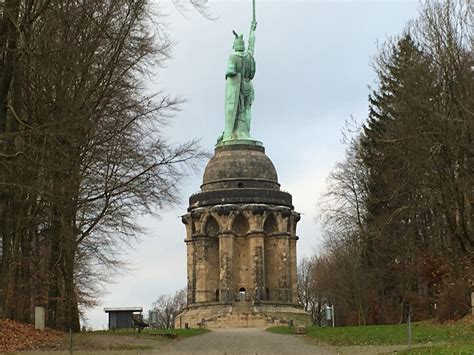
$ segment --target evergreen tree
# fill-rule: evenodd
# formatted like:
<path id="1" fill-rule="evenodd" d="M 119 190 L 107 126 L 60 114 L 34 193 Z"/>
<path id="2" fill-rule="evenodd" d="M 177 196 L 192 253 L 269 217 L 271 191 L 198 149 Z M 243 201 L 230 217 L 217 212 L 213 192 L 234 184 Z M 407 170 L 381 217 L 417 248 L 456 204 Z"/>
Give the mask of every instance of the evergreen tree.
<path id="1" fill-rule="evenodd" d="M 339 310 L 346 310 L 339 317 L 349 323 L 354 319 L 354 309 L 362 309 L 369 323 L 388 323 L 402 321 L 405 303 L 409 301 L 414 308 L 414 316 L 419 319 L 437 316 L 445 320 L 459 317 L 469 312 L 469 293 L 473 289 L 472 278 L 474 271 L 473 189 L 474 183 L 474 145 L 472 139 L 474 128 L 474 79 L 472 45 L 474 23 L 473 9 L 468 1 L 445 1 L 427 2 L 422 5 L 420 18 L 412 25 L 409 32 L 383 50 L 375 62 L 380 86 L 369 96 L 369 117 L 362 129 L 360 140 L 352 147 L 352 151 L 330 176 L 327 195 L 335 197 L 333 206 L 326 210 L 327 251 L 321 258 L 326 264 L 328 280 L 319 280 L 317 284 L 326 285 L 325 294 L 338 302 Z M 340 278 L 330 285 L 329 279 L 346 259 L 353 259 L 354 265 L 347 269 L 365 276 L 365 294 L 361 296 L 361 288 L 352 286 L 354 278 Z M 357 211 L 346 202 L 353 201 L 354 191 L 364 191 L 363 201 L 358 200 Z M 349 238 L 339 223 L 341 216 L 347 216 L 352 232 Z M 357 228 L 350 220 L 355 216 L 363 216 L 361 226 Z M 354 171 L 364 172 L 363 179 L 351 179 Z M 351 297 L 339 296 L 349 291 Z"/>

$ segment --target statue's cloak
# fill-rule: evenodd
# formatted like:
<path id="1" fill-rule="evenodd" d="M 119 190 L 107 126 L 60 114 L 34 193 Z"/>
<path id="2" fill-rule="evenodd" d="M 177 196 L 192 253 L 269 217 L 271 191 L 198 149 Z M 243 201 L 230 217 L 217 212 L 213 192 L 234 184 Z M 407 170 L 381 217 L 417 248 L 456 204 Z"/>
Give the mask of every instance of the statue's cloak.
<path id="1" fill-rule="evenodd" d="M 225 123 L 224 140 L 232 139 L 236 139 L 236 137 L 231 137 L 234 132 L 234 128 L 238 111 L 240 97 L 241 83 L 241 76 L 238 72 L 235 76 L 228 76 L 226 81 L 225 102 Z"/>

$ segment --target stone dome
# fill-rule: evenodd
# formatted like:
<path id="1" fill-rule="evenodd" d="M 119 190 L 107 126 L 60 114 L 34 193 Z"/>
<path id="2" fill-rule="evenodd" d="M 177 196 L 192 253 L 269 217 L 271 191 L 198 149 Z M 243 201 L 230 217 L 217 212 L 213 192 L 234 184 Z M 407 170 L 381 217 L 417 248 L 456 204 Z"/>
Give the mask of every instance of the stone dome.
<path id="1" fill-rule="evenodd" d="M 215 153 L 206 166 L 200 191 L 189 198 L 189 212 L 202 207 L 230 205 L 261 204 L 293 208 L 291 194 L 280 190 L 276 169 L 270 159 L 266 156 L 264 146 L 257 144 L 250 144 L 234 143 L 215 147 Z"/>
<path id="2" fill-rule="evenodd" d="M 215 151 L 215 155 L 211 159 L 206 166 L 203 178 L 202 191 L 208 191 L 224 189 L 249 188 L 257 188 L 275 190 L 279 190 L 280 187 L 276 170 L 272 162 L 265 153 L 264 146 L 244 144 L 230 145 L 218 146 Z"/>

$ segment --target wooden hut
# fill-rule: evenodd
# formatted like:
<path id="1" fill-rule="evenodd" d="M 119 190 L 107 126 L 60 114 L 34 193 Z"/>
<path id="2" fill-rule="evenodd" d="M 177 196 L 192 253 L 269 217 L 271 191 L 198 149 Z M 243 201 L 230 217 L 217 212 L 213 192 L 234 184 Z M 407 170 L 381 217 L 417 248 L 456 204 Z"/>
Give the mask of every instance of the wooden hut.
<path id="1" fill-rule="evenodd" d="M 109 315 L 108 326 L 109 330 L 121 329 L 126 328 L 136 328 L 133 318 L 142 320 L 143 319 L 142 315 L 143 309 L 142 307 L 116 307 L 114 308 L 104 308 L 104 311 Z"/>

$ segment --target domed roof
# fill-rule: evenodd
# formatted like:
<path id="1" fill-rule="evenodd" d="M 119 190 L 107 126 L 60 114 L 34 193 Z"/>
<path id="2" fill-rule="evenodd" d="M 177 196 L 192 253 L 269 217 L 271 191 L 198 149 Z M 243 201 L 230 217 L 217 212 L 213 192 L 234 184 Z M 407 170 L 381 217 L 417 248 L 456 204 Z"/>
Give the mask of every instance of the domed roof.
<path id="1" fill-rule="evenodd" d="M 208 191 L 221 189 L 250 188 L 261 188 L 275 190 L 279 190 L 278 178 L 276 170 L 271 160 L 267 157 L 263 146 L 242 144 L 218 146 L 215 151 L 215 155 L 211 159 L 206 167 L 203 178 L 202 191 Z"/>

